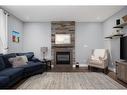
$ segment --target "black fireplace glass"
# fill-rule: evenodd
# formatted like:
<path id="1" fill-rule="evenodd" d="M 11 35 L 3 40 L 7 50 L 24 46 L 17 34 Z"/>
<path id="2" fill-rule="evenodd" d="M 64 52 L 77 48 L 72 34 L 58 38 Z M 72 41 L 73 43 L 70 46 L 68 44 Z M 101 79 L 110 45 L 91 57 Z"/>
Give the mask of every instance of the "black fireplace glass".
<path id="1" fill-rule="evenodd" d="M 70 52 L 56 52 L 56 64 L 70 64 Z"/>

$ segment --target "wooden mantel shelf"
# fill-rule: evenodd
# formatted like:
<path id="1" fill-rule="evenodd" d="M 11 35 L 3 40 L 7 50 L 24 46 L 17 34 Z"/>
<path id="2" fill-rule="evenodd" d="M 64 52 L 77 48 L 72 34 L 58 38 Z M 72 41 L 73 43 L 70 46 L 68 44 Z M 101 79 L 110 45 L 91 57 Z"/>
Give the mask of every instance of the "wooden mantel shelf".
<path id="1" fill-rule="evenodd" d="M 71 44 L 67 45 L 59 45 L 53 44 L 52 47 L 58 48 L 56 47 L 61 48 L 73 48 L 75 46 Z"/>

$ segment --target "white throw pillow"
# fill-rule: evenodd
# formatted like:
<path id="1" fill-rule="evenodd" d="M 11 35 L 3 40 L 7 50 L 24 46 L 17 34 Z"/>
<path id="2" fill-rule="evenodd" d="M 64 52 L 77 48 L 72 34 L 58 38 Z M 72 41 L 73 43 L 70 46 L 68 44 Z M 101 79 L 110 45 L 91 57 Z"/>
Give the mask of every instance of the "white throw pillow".
<path id="1" fill-rule="evenodd" d="M 25 56 L 16 56 L 16 58 L 21 58 L 23 62 L 27 63 L 28 61 L 27 57 Z"/>
<path id="2" fill-rule="evenodd" d="M 99 60 L 99 58 L 94 56 L 91 56 L 91 59 L 94 60 Z"/>
<path id="3" fill-rule="evenodd" d="M 23 57 L 21 57 L 17 56 L 19 57 L 9 58 L 9 62 L 12 64 L 13 68 L 20 67 L 24 66 L 22 65 L 27 65 L 26 60 L 23 59 Z"/>

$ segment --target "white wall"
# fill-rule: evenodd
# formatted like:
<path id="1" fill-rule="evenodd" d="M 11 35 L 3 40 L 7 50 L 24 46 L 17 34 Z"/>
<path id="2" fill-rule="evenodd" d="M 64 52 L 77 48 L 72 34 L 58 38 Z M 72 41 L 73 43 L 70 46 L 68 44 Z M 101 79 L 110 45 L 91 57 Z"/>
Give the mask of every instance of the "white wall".
<path id="1" fill-rule="evenodd" d="M 9 49 L 8 53 L 21 52 L 22 52 L 23 48 L 22 50 L 22 41 L 23 37 L 22 39 L 23 27 L 23 22 L 14 16 L 10 14 L 10 16 L 8 16 L 8 43 Z M 19 32 L 20 34 L 20 41 L 21 42 L 17 43 L 12 42 L 12 32 L 13 30 Z"/>
<path id="2" fill-rule="evenodd" d="M 2 47 L 0 46 L 0 53 L 2 53 Z M 0 38 L 0 44 L 1 46 L 2 42 Z"/>
<path id="3" fill-rule="evenodd" d="M 83 64 L 86 65 L 87 65 L 87 61 L 89 56 L 90 56 L 91 52 L 92 49 L 103 48 L 104 48 L 103 35 L 102 37 L 103 33 L 102 28 L 102 23 L 95 23 L 97 22 L 93 23 L 83 23 L 79 22 L 81 23 L 76 23 L 76 29 L 75 33 L 76 32 L 75 36 L 76 38 L 75 42 L 76 56 L 76 62 L 78 62 L 83 65 Z"/>
<path id="4" fill-rule="evenodd" d="M 48 47 L 48 51 L 47 58 L 51 58 L 51 26 L 50 22 L 45 22 L 47 23 L 24 23 L 24 33 L 23 48 L 24 52 L 32 51 L 34 52 L 36 57 L 41 59 L 40 47 L 44 47 L 42 46 L 46 47 L 44 46 Z"/>
<path id="5" fill-rule="evenodd" d="M 77 61 L 81 64 L 85 64 L 87 60 L 89 55 L 90 55 L 91 49 L 98 48 L 103 48 L 104 44 L 103 46 L 102 34 L 103 36 L 102 28 L 102 24 L 100 23 L 76 23 L 76 35 L 75 33 L 76 39 L 76 61 Z M 51 58 L 51 23 L 49 22 L 45 23 L 24 23 L 24 32 L 23 39 L 24 37 L 23 44 L 23 48 L 24 52 L 33 51 L 35 54 L 35 56 L 41 59 L 40 47 L 47 46 L 49 50 L 48 49 L 48 53 L 47 57 L 50 58 Z M 87 49 L 86 47 L 85 49 L 84 45 L 88 45 Z"/>
<path id="6" fill-rule="evenodd" d="M 114 67 L 113 66 L 112 62 L 115 60 L 120 58 L 120 41 L 119 39 L 105 40 L 104 37 L 111 34 L 114 30 L 112 27 L 115 26 L 115 20 L 118 19 L 127 14 L 127 6 L 120 11 L 102 23 L 89 23 L 77 22 L 76 25 L 76 29 L 75 34 L 76 40 L 75 44 L 76 52 L 76 61 L 80 63 L 81 64 L 86 64 L 89 54 L 90 56 L 91 49 L 98 48 L 104 48 L 104 47 L 109 49 L 111 53 L 111 59 L 110 67 Z M 14 16 L 10 15 L 8 19 L 8 24 L 9 40 L 8 45 L 9 43 L 9 53 L 14 52 L 25 52 L 32 51 L 34 52 L 36 57 L 41 58 L 40 53 L 40 47 L 44 46 L 48 46 L 49 47 L 48 58 L 51 58 L 51 26 L 50 22 L 42 23 L 24 23 L 18 19 Z M 20 32 L 20 43 L 13 43 L 12 40 L 12 36 L 11 34 L 13 30 Z M 127 26 L 122 30 L 125 32 L 127 32 Z M 24 30 L 24 34 L 23 32 Z M 25 40 L 22 40 L 23 39 Z"/>
<path id="7" fill-rule="evenodd" d="M 112 40 L 108 39 L 106 39 L 108 40 L 104 39 L 104 44 L 105 48 L 108 48 L 111 54 L 111 58 L 109 66 L 112 68 L 115 66 L 112 64 L 115 60 L 121 59 L 120 58 L 120 39 L 118 38 L 116 39 L 110 39 Z M 125 15 L 127 15 L 127 7 L 124 8 L 117 13 L 112 16 L 105 21 L 104 20 L 103 27 L 104 37 L 105 37 L 109 35 L 114 31 L 116 30 L 112 28 L 114 27 L 113 26 L 117 25 L 116 24 L 116 19 L 118 19 L 124 16 Z M 127 27 L 126 27 L 122 30 L 125 32 L 127 32 Z"/>
<path id="8" fill-rule="evenodd" d="M 75 44 L 76 52 L 76 62 L 78 62 L 81 64 L 87 64 L 87 60 L 90 54 L 92 49 L 99 48 L 104 48 L 104 47 L 109 49 L 111 53 L 111 62 L 109 66 L 112 67 L 113 67 L 112 61 L 113 63 L 115 60 L 120 58 L 120 51 L 119 53 L 120 47 L 120 43 L 119 39 L 105 40 L 104 37 L 110 34 L 114 31 L 112 27 L 115 25 L 115 20 L 122 17 L 122 16 L 126 15 L 127 11 L 127 7 L 125 7 L 119 12 L 108 19 L 102 24 L 103 23 L 94 23 L 76 22 L 76 29 L 75 34 L 76 40 Z M 8 23 L 9 41 L 9 53 L 14 52 L 24 52 L 33 51 L 35 54 L 35 56 L 41 59 L 40 48 L 40 47 L 45 46 L 46 46 L 50 49 L 49 50 L 47 57 L 50 58 L 51 58 L 51 26 L 50 22 L 42 23 L 24 23 L 15 17 L 11 15 L 10 15 L 8 19 Z M 12 36 L 11 34 L 13 30 L 20 32 L 21 36 L 20 37 L 20 43 L 13 43 L 12 40 Z M 127 27 L 125 27 L 123 32 L 127 32 Z M 24 30 L 24 34 L 23 32 Z M 22 40 L 23 39 L 25 40 Z"/>

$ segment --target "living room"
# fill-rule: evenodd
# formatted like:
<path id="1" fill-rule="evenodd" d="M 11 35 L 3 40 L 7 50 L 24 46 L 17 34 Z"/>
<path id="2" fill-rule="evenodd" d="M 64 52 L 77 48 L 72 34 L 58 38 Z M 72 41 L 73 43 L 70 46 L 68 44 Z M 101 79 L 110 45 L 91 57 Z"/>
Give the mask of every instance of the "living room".
<path id="1" fill-rule="evenodd" d="M 127 15 L 127 6 L 64 6 L 12 6 L 2 5 L 0 8 L 0 45 L 0 88 L 3 89 L 66 89 L 126 89 L 127 87 L 126 61 L 120 61 L 122 60 L 126 60 L 126 45 Z M 99 61 L 96 60 L 93 62 L 90 58 L 94 59 L 94 55 L 97 55 Z M 103 59 L 100 55 L 107 56 Z M 12 72 L 16 74 L 12 76 Z M 95 62 L 96 64 L 91 64 Z M 124 64 L 122 66 L 119 64 Z M 98 64 L 101 64 L 96 67 Z M 103 62 L 101 63 L 101 59 Z M 103 64 L 103 66 L 100 65 Z M 54 81 L 57 80 L 57 82 Z"/>

